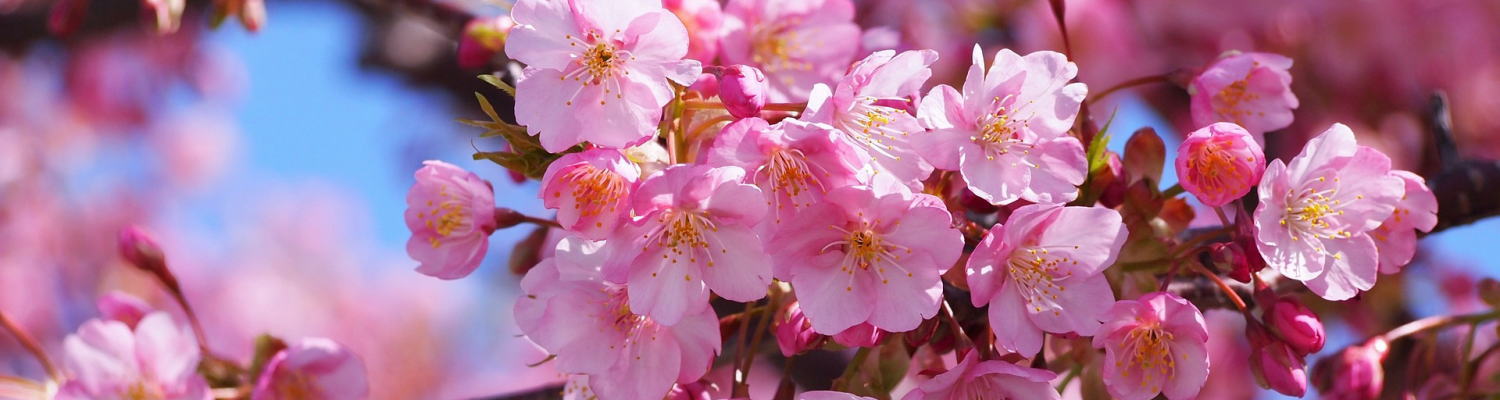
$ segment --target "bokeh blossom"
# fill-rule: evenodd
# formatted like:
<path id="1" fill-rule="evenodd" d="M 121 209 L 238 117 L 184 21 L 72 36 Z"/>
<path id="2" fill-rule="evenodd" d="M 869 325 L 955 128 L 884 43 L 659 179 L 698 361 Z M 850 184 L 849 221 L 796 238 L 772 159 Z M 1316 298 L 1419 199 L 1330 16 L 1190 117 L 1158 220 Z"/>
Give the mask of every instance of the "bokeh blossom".
<path id="1" fill-rule="evenodd" d="M 1259 186 L 1260 204 L 1254 215 L 1259 250 L 1268 267 L 1291 279 L 1302 281 L 1316 294 L 1330 300 L 1344 300 L 1374 286 L 1379 264 L 1376 244 L 1369 234 L 1391 215 L 1404 192 L 1404 181 L 1390 173 L 1390 160 L 1372 148 L 1357 145 L 1353 132 L 1343 124 L 1336 124 L 1308 142 L 1302 152 L 1288 163 L 1276 160 L 1269 165 Z"/>
<path id="2" fill-rule="evenodd" d="M 1123 300 L 1110 307 L 1103 317 L 1104 324 L 1092 341 L 1095 347 L 1105 349 L 1105 357 L 1102 362 L 1104 382 L 1110 394 L 1117 399 L 1132 400 L 1146 400 L 1161 394 L 1170 399 L 1194 399 L 1209 375 L 1210 362 L 1207 350 L 1208 335 L 1203 317 L 1196 306 L 1175 294 L 1154 291 L 1135 300 Z"/>
<path id="3" fill-rule="evenodd" d="M 346 348 L 331 340 L 323 338 L 305 338 L 276 353 L 267 362 L 251 396 L 251 400 L 296 400 L 303 399 L 352 400 L 363 399 L 369 396 L 365 367 L 361 359 Z"/>
<path id="4" fill-rule="evenodd" d="M 630 294 L 629 303 L 632 310 L 666 325 L 674 325 L 685 315 L 694 315 L 708 309 L 709 291 L 732 301 L 749 301 L 763 298 L 771 281 L 771 263 L 754 228 L 766 214 L 765 196 L 756 186 L 740 183 L 745 177 L 745 171 L 737 167 L 679 166 L 668 168 L 642 181 L 633 197 L 632 211 L 638 219 L 617 231 L 608 241 L 619 248 L 605 265 L 604 276 L 617 283 L 626 283 Z"/>
<path id="5" fill-rule="evenodd" d="M 1234 123 L 1215 123 L 1190 133 L 1183 141 L 1178 150 L 1176 161 L 1176 170 L 1179 182 L 1186 191 L 1193 194 L 1206 205 L 1213 207 L 1222 206 L 1243 196 L 1258 183 L 1265 168 L 1265 158 L 1260 146 L 1248 132 Z"/>
<path id="6" fill-rule="evenodd" d="M 686 58 L 699 61 L 704 64 L 712 64 L 718 55 L 719 43 L 723 35 L 724 13 L 719 0 L 664 0 L 661 4 L 679 18 L 684 25 L 689 40 Z"/>
<path id="7" fill-rule="evenodd" d="M 661 108 L 674 96 L 670 82 L 686 85 L 693 83 L 702 68 L 697 60 L 684 60 L 689 42 L 686 29 L 677 17 L 656 3 L 636 1 L 570 1 L 520 0 L 510 14 L 517 24 L 506 39 L 506 55 L 527 65 L 527 76 L 517 83 L 516 117 L 519 124 L 527 126 L 529 134 L 539 136 L 541 144 L 548 152 L 560 152 L 583 141 L 604 147 L 619 148 L 637 144 L 655 136 L 656 126 L 661 118 Z"/>
<path id="8" fill-rule="evenodd" d="M 725 5 L 724 35 L 720 47 L 722 61 L 727 65 L 742 64 L 753 66 L 764 72 L 770 85 L 770 101 L 791 102 L 805 101 L 815 84 L 834 82 L 856 56 L 861 28 L 853 23 L 854 5 L 850 0 L 819 0 L 792 2 L 776 0 L 730 0 Z"/>
<path id="9" fill-rule="evenodd" d="M 1041 349 L 1044 332 L 1092 335 L 1099 327 L 1103 312 L 1114 303 L 1114 295 L 1101 271 L 1113 264 L 1126 238 L 1126 230 L 1117 211 L 1100 207 L 1070 207 L 1047 205 L 1029 205 L 1016 209 L 1004 224 L 997 224 L 988 232 L 970 257 L 965 270 L 974 306 L 987 306 L 997 347 L 1026 356 L 1034 355 Z"/>
<path id="10" fill-rule="evenodd" d="M 881 195 L 861 185 L 831 190 L 821 203 L 814 204 L 772 238 L 768 247 L 777 266 L 778 278 L 790 282 L 799 295 L 800 306 L 817 333 L 832 335 L 866 322 L 879 329 L 895 332 L 913 330 L 922 320 L 936 315 L 942 291 L 939 275 L 948 270 L 958 259 L 962 244 L 959 232 L 951 227 L 951 216 L 938 199 L 926 194 L 888 193 Z"/>
<path id="11" fill-rule="evenodd" d="M 429 160 L 415 173 L 416 183 L 408 190 L 405 222 L 412 235 L 405 246 L 409 256 L 421 263 L 417 272 L 443 279 L 457 279 L 466 276 L 479 266 L 488 248 L 488 237 L 496 228 L 493 190 L 491 184 L 472 173 L 442 161 Z"/>
<path id="12" fill-rule="evenodd" d="M 1215 122 L 1231 122 L 1243 127 L 1260 141 L 1263 133 L 1284 128 L 1292 123 L 1294 110 L 1299 106 L 1299 101 L 1290 88 L 1292 77 L 1288 72 L 1292 65 L 1292 59 L 1276 54 L 1253 52 L 1246 53 L 1229 52 L 1216 61 L 1193 80 L 1190 87 L 1191 99 L 1191 114 L 1194 125 L 1198 127 L 1207 126 Z"/>
<path id="13" fill-rule="evenodd" d="M 196 373 L 200 354 L 198 344 L 187 328 L 176 324 L 166 312 L 155 312 L 145 316 L 134 329 L 120 321 L 92 320 L 84 323 L 75 334 L 68 337 L 63 345 L 69 377 L 57 394 L 58 399 L 98 399 L 105 398 L 138 399 L 206 400 L 212 398 L 204 378 Z"/>
<path id="14" fill-rule="evenodd" d="M 1021 56 L 1007 49 L 997 52 L 993 62 L 986 72 L 981 50 L 976 46 L 972 55 L 973 61 L 960 91 L 948 85 L 937 85 L 923 98 L 919 113 L 922 123 L 933 131 L 913 136 L 912 141 L 922 156 L 938 169 L 959 171 L 972 192 L 993 204 L 1009 204 L 1019 199 L 1037 203 L 1065 203 L 1074 199 L 1088 172 L 1083 144 L 1069 133 L 1088 90 L 1083 83 L 1069 83 L 1077 74 L 1077 67 L 1058 52 L 1044 51 Z"/>

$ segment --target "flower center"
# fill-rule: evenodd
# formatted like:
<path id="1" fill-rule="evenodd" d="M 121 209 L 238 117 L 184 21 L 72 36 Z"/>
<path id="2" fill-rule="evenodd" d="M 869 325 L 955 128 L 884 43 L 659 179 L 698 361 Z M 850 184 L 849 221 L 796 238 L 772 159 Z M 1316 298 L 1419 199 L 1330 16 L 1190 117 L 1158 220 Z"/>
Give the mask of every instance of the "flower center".
<path id="1" fill-rule="evenodd" d="M 686 258 L 686 262 L 697 263 L 700 255 L 705 258 L 705 267 L 715 266 L 710 246 L 720 249 L 720 254 L 728 252 L 721 243 L 709 243 L 712 236 L 708 234 L 718 231 L 716 224 L 701 212 L 677 209 L 673 209 L 661 213 L 658 217 L 659 225 L 654 232 L 644 236 L 646 243 L 642 251 L 648 251 L 654 246 L 667 250 L 661 257 L 671 263 L 677 263 L 682 258 Z M 690 281 L 693 278 L 689 275 L 683 278 Z"/>
<path id="2" fill-rule="evenodd" d="M 848 133 L 853 142 L 876 154 L 889 158 L 900 160 L 900 157 L 893 154 L 894 146 L 887 142 L 909 134 L 890 126 L 894 120 L 892 116 L 906 111 L 875 104 L 882 99 L 866 96 L 854 100 L 853 104 L 848 111 L 835 121 L 835 125 L 842 131 Z M 890 99 L 897 101 L 906 101 L 903 99 Z"/>
<path id="3" fill-rule="evenodd" d="M 429 210 L 418 214 L 418 218 L 423 221 L 426 228 L 434 232 L 437 235 L 428 239 L 432 248 L 439 248 L 442 244 L 440 239 L 448 237 L 456 233 L 466 233 L 472 230 L 470 214 L 463 201 L 449 192 L 447 183 L 439 187 L 438 195 L 443 199 L 437 202 L 430 200 L 425 203 Z"/>
<path id="4" fill-rule="evenodd" d="M 815 202 L 809 195 L 814 185 L 822 192 L 826 192 L 821 183 L 813 174 L 807 163 L 805 153 L 796 149 L 779 149 L 772 152 L 767 162 L 756 170 L 756 180 L 773 193 L 767 203 L 778 209 L 785 209 L 788 204 L 793 208 L 810 206 Z M 781 221 L 779 213 L 776 218 L 776 223 Z M 787 200 L 784 204 L 783 197 Z"/>
<path id="5" fill-rule="evenodd" d="M 1077 265 L 1077 261 L 1067 257 L 1054 257 L 1047 248 L 1034 248 L 1018 249 L 1007 262 L 1007 277 L 1017 284 L 1022 297 L 1035 313 L 1049 309 L 1059 316 L 1061 307 L 1057 302 L 1060 294 L 1066 290 L 1065 279 L 1072 276 L 1072 271 L 1065 269 L 1064 265 Z"/>
<path id="6" fill-rule="evenodd" d="M 797 35 L 787 28 L 795 24 L 796 19 L 791 20 L 774 22 L 766 24 L 752 33 L 751 44 L 751 60 L 760 66 L 763 71 L 770 72 L 785 70 L 811 70 L 811 64 L 793 59 L 802 55 L 803 51 L 797 44 Z"/>
<path id="7" fill-rule="evenodd" d="M 1192 170 L 1200 173 L 1191 175 L 1194 181 L 1202 188 L 1212 192 L 1219 193 L 1235 188 L 1236 183 L 1244 181 L 1248 176 L 1248 171 L 1235 165 L 1233 156 L 1223 144 L 1211 141 L 1194 153 L 1191 160 Z M 1245 162 L 1253 162 L 1254 158 L 1247 158 Z"/>
<path id="8" fill-rule="evenodd" d="M 1336 217 L 1345 214 L 1341 208 L 1345 205 L 1340 199 L 1334 198 L 1338 191 L 1339 177 L 1333 177 L 1334 186 L 1324 189 L 1319 189 L 1317 184 L 1326 183 L 1328 177 L 1318 177 L 1315 184 L 1300 191 L 1288 190 L 1287 197 L 1290 199 L 1278 224 L 1288 227 L 1293 241 L 1299 241 L 1306 237 L 1317 239 L 1338 239 L 1351 237 L 1352 233 L 1334 225 Z M 1363 195 L 1357 195 L 1354 199 L 1362 199 Z M 1334 254 L 1335 258 L 1341 257 Z"/>
<path id="9" fill-rule="evenodd" d="M 580 83 L 581 87 L 565 104 L 571 106 L 583 87 L 598 85 L 603 86 L 603 95 L 599 101 L 600 106 L 606 104 L 606 99 L 611 94 L 617 99 L 622 99 L 621 86 L 616 78 L 630 73 L 623 65 L 628 61 L 635 59 L 630 52 L 619 48 L 615 43 L 605 38 L 601 32 L 591 31 L 581 38 L 568 34 L 564 36 L 569 42 L 570 47 L 582 48 L 583 52 L 575 53 L 575 62 L 560 78 L 564 80 L 571 79 Z M 621 34 L 621 30 L 615 30 L 615 35 Z"/>
<path id="10" fill-rule="evenodd" d="M 627 183 L 623 177 L 610 171 L 585 164 L 569 170 L 560 178 L 562 182 L 568 183 L 572 188 L 570 194 L 574 200 L 574 208 L 579 210 L 582 217 L 593 217 L 616 212 L 619 206 L 619 202 L 624 196 L 627 190 Z M 560 197 L 564 194 L 560 189 L 553 193 L 554 197 Z M 603 221 L 595 221 L 595 227 L 603 227 Z"/>
<path id="11" fill-rule="evenodd" d="M 153 387 L 144 382 L 137 382 L 130 385 L 127 389 L 124 397 L 129 400 L 160 400 L 166 398 L 159 388 Z"/>
<path id="12" fill-rule="evenodd" d="M 638 348 L 631 345 L 643 337 L 649 340 L 656 340 L 655 335 L 652 331 L 655 326 L 652 320 L 645 316 L 636 314 L 630 309 L 626 290 L 622 287 L 604 287 L 599 290 L 604 291 L 605 296 L 595 316 L 603 325 L 611 327 L 618 333 L 622 334 L 623 342 L 616 344 L 610 344 L 609 349 L 616 350 L 622 347 L 629 353 L 638 352 Z M 642 333 L 650 333 L 643 336 Z"/>
<path id="13" fill-rule="evenodd" d="M 1005 103 L 1014 96 L 1008 94 L 1005 98 L 995 97 L 992 106 L 999 106 L 993 112 L 981 116 L 976 123 L 978 127 L 978 134 L 969 140 L 980 145 L 984 150 L 986 160 L 994 160 L 999 156 L 1008 154 L 1014 151 L 1019 151 L 1023 156 L 1028 155 L 1034 144 L 1027 140 L 1022 129 L 1029 126 L 1029 119 L 1016 117 L 1017 108 L 1000 105 Z M 1023 162 L 1029 167 L 1038 167 L 1030 162 Z"/>
<path id="14" fill-rule="evenodd" d="M 297 372 L 287 371 L 281 371 L 276 378 L 276 382 L 275 391 L 280 399 L 309 399 L 318 398 L 317 393 L 313 388 L 312 380 L 305 374 Z"/>
<path id="15" fill-rule="evenodd" d="M 1248 75 L 1246 79 L 1237 80 L 1214 94 L 1213 99 L 1219 106 L 1217 111 L 1237 124 L 1243 124 L 1243 118 L 1252 114 L 1240 107 L 1245 103 L 1256 101 L 1260 96 L 1248 89 Z M 1264 112 L 1253 112 L 1257 116 L 1264 116 Z"/>
<path id="16" fill-rule="evenodd" d="M 1161 391 L 1161 382 L 1171 378 L 1175 373 L 1175 359 L 1170 345 L 1175 335 L 1162 329 L 1159 323 L 1151 322 L 1137 327 L 1129 332 L 1124 339 L 1124 358 L 1116 358 L 1116 367 L 1121 367 L 1128 363 L 1130 367 L 1139 368 L 1141 387 L 1148 388 L 1152 391 Z M 1126 368 L 1121 373 L 1122 377 L 1130 377 L 1130 369 Z"/>
<path id="17" fill-rule="evenodd" d="M 826 244 L 819 254 L 838 247 L 845 254 L 840 264 L 840 270 L 850 275 L 850 279 L 845 291 L 852 291 L 853 274 L 858 271 L 873 271 L 881 280 L 881 284 L 888 284 L 889 280 L 886 274 L 886 266 L 893 267 L 910 278 L 914 275 L 899 264 L 901 257 L 900 252 L 911 254 L 910 248 L 885 240 L 874 228 L 879 225 L 879 220 L 862 222 L 853 230 L 831 225 L 830 228 L 843 234 L 845 238 Z"/>

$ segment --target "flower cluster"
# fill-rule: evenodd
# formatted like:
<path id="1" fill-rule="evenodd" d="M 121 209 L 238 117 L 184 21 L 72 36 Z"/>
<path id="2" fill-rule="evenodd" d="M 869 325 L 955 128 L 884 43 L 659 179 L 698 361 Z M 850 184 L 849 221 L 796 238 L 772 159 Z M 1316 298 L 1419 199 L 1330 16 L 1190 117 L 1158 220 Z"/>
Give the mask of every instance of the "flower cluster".
<path id="1" fill-rule="evenodd" d="M 1357 145 L 1352 130 L 1336 123 L 1288 161 L 1266 159 L 1263 134 L 1289 126 L 1297 101 L 1290 88 L 1290 58 L 1264 53 L 1230 53 L 1201 71 L 1188 89 L 1195 126 L 1176 151 L 1177 191 L 1159 189 L 1164 142 L 1149 131 L 1132 138 L 1122 161 L 1101 146 L 1105 132 L 1086 116 L 1089 87 L 1075 80 L 1080 69 L 1062 53 L 997 51 L 991 57 L 977 44 L 961 86 L 926 86 L 940 55 L 935 50 L 875 51 L 856 61 L 838 42 L 860 36 L 848 1 L 731 0 L 722 10 L 713 3 L 520 0 L 512 11 L 505 53 L 526 66 L 515 87 L 517 126 L 497 119 L 482 126 L 508 134 L 513 157 L 544 159 L 538 196 L 555 221 L 494 207 L 494 189 L 473 174 L 435 160 L 419 170 L 408 198 L 409 251 L 423 273 L 448 280 L 473 272 L 493 231 L 527 221 L 547 227 L 538 262 L 526 266 L 515 314 L 521 333 L 550 354 L 557 370 L 574 376 L 568 390 L 606 399 L 653 398 L 703 392 L 715 365 L 731 364 L 736 376 L 728 394 L 742 397 L 760 339 L 769 332 L 786 358 L 832 344 L 861 348 L 836 392 L 809 392 L 804 398 L 846 398 L 884 393 L 860 374 L 866 356 L 892 345 L 955 353 L 957 363 L 921 378 L 907 399 L 973 398 L 994 393 L 1023 398 L 1058 398 L 1054 371 L 1029 368 L 1026 360 L 1048 354 L 1048 362 L 1093 369 L 1110 395 L 1122 399 L 1196 398 L 1209 378 L 1211 341 L 1201 307 L 1172 285 L 1185 270 L 1211 278 L 1249 321 L 1247 333 L 1260 348 L 1251 359 L 1262 384 L 1292 395 L 1306 391 L 1304 357 L 1323 348 L 1324 334 L 1317 315 L 1264 283 L 1289 278 L 1327 300 L 1345 300 L 1373 287 L 1377 271 L 1393 273 L 1412 258 L 1416 231 L 1434 227 L 1436 203 L 1419 176 L 1395 169 L 1380 151 Z M 1181 192 L 1192 194 L 1225 225 L 1220 230 L 1196 233 L 1185 228 L 1193 213 Z M 1255 284 L 1259 304 L 1245 304 L 1219 274 Z M 1252 214 L 1244 198 L 1259 197 Z"/>

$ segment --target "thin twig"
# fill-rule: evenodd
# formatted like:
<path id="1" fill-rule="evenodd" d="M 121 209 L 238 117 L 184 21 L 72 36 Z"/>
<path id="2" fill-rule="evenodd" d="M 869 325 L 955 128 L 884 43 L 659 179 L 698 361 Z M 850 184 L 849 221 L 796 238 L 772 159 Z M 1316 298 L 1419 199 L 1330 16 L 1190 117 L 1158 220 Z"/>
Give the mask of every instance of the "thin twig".
<path id="1" fill-rule="evenodd" d="M 1115 85 L 1087 98 L 1087 102 L 1097 102 L 1103 98 L 1117 91 L 1137 86 L 1156 83 L 1170 83 L 1170 75 L 1166 74 L 1162 74 L 1135 78 L 1124 81 Z"/>
<path id="2" fill-rule="evenodd" d="M 49 378 L 55 381 L 61 381 L 63 377 L 60 371 L 47 355 L 43 349 L 35 339 L 22 329 L 6 314 L 0 310 L 0 324 L 14 336 L 20 344 L 30 352 L 38 361 L 42 366 Z"/>

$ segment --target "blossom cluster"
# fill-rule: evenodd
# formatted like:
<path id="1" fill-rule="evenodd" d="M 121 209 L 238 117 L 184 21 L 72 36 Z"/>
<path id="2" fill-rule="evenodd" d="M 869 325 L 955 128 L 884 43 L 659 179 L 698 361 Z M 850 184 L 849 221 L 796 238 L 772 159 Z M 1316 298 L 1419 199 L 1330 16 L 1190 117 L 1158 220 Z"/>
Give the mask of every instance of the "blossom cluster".
<path id="1" fill-rule="evenodd" d="M 495 206 L 490 184 L 452 164 L 431 160 L 417 172 L 407 199 L 408 250 L 422 273 L 447 280 L 465 277 L 479 266 L 493 231 L 525 222 L 549 226 L 538 263 L 520 266 L 525 274 L 514 312 L 518 328 L 585 392 L 606 399 L 654 398 L 702 387 L 707 372 L 725 359 L 749 365 L 744 346 L 753 329 L 770 331 L 785 357 L 835 345 L 868 349 L 899 344 L 953 355 L 944 371 L 926 375 L 906 399 L 970 398 L 997 389 L 1022 398 L 1058 398 L 1056 371 L 1031 367 L 1036 358 L 1093 365 L 1109 394 L 1120 399 L 1195 398 L 1215 363 L 1236 360 L 1209 360 L 1209 333 L 1200 307 L 1169 287 L 1183 268 L 1210 278 L 1238 301 L 1219 274 L 1253 284 L 1258 303 L 1237 305 L 1259 350 L 1251 362 L 1262 385 L 1296 396 L 1306 391 L 1304 357 L 1323 348 L 1322 323 L 1304 305 L 1265 282 L 1293 280 L 1324 300 L 1344 301 L 1372 288 L 1379 272 L 1395 273 L 1413 257 L 1417 232 L 1434 228 L 1437 204 L 1421 177 L 1395 168 L 1382 152 L 1357 143 L 1352 129 L 1334 123 L 1289 160 L 1266 160 L 1263 135 L 1288 127 L 1299 102 L 1291 89 L 1291 59 L 1270 53 L 1228 53 L 1201 70 L 1188 86 L 1194 126 L 1176 151 L 1177 181 L 1224 225 L 1206 234 L 1175 227 L 1163 204 L 1190 210 L 1185 199 L 1159 189 L 1163 151 L 1154 133 L 1131 138 L 1123 164 L 1102 148 L 1103 131 L 1087 118 L 1090 88 L 1076 80 L 1080 70 L 1064 53 L 974 49 L 961 86 L 928 83 L 940 53 L 925 49 L 872 51 L 859 59 L 848 44 L 861 37 L 848 0 L 690 2 L 520 0 L 512 9 L 504 55 L 525 65 L 514 86 L 516 126 L 497 120 L 488 125 L 527 133 L 505 136 L 515 155 L 546 158 L 537 195 L 556 220 L 525 216 Z M 843 380 L 836 389 L 854 393 L 810 392 L 803 398 L 837 398 L 871 391 Z M 1103 355 L 1051 358 L 1074 347 Z M 720 317 L 726 303 L 746 303 L 744 312 Z M 958 322 L 960 307 L 988 318 Z M 1140 246 L 1163 248 L 1154 258 L 1140 259 Z M 740 345 L 732 356 L 724 354 L 735 328 Z M 744 382 L 737 379 L 731 394 L 742 397 Z M 1200 253 L 1216 260 L 1200 266 Z"/>

